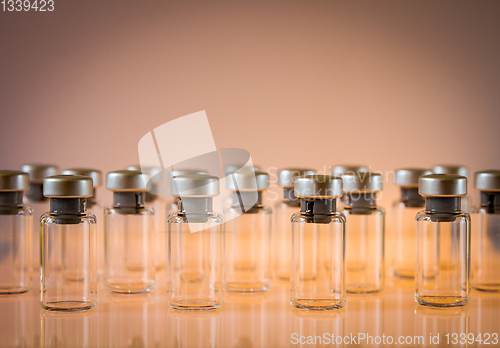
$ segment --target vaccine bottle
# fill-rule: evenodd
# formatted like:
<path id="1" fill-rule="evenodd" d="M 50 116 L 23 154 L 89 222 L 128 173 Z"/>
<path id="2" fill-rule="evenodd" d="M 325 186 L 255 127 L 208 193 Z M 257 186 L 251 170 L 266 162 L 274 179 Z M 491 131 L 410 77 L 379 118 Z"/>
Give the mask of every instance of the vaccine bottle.
<path id="1" fill-rule="evenodd" d="M 74 311 L 90 309 L 95 306 L 97 297 L 96 233 L 96 217 L 87 211 L 87 199 L 93 195 L 92 179 L 89 177 L 69 175 L 57 175 L 44 179 L 43 195 L 50 199 L 50 210 L 41 216 L 41 261 L 41 307 L 47 310 L 66 311 Z"/>
<path id="2" fill-rule="evenodd" d="M 342 182 L 341 178 L 328 175 L 306 175 L 295 178 L 294 189 L 295 196 L 301 199 L 300 211 L 291 216 L 292 234 L 291 301 L 292 306 L 303 309 L 320 310 L 329 310 L 343 307 L 345 303 L 345 231 L 346 221 L 344 215 L 336 211 L 336 200 L 342 196 Z"/>
<path id="3" fill-rule="evenodd" d="M 343 212 L 346 218 L 346 292 L 351 293 L 370 293 L 379 292 L 384 289 L 385 272 L 384 268 L 385 256 L 385 210 L 377 205 L 377 194 L 382 191 L 383 179 L 379 173 L 358 172 L 342 174 L 343 184 L 343 190 L 346 200 Z"/>
<path id="4" fill-rule="evenodd" d="M 468 178 L 468 169 L 466 166 L 456 165 L 435 165 L 432 170 L 433 174 L 451 174 L 460 175 Z M 470 214 L 472 212 L 473 204 L 471 199 L 467 196 L 461 198 L 461 209 L 466 212 Z"/>
<path id="5" fill-rule="evenodd" d="M 143 293 L 153 291 L 155 284 L 155 236 L 154 211 L 145 205 L 145 196 L 147 189 L 148 176 L 137 171 L 122 170 L 108 173 L 106 185 L 108 190 L 113 191 L 113 205 L 105 210 L 105 261 L 104 284 L 107 291 L 120 293 Z"/>
<path id="6" fill-rule="evenodd" d="M 26 164 L 21 166 L 21 171 L 29 174 L 30 180 L 30 189 L 25 193 L 24 202 L 32 208 L 34 217 L 33 230 L 33 248 L 32 246 L 33 255 L 32 259 L 33 265 L 33 269 L 38 273 L 40 269 L 40 231 L 39 220 L 40 216 L 49 210 L 49 199 L 43 196 L 43 181 L 46 177 L 55 175 L 58 173 L 58 169 L 56 165 L 33 164 Z"/>
<path id="7" fill-rule="evenodd" d="M 500 188 L 500 170 L 488 170 L 475 173 L 475 188 L 480 191 L 480 206 L 474 210 L 472 218 L 473 222 L 472 239 L 472 260 L 471 283 L 474 288 L 478 290 L 493 292 L 500 292 Z"/>
<path id="8" fill-rule="evenodd" d="M 354 174 L 360 172 L 365 173 L 369 171 L 368 166 L 360 165 L 338 165 L 332 167 L 331 174 L 336 177 L 340 177 L 344 174 Z M 339 211 L 343 211 L 347 197 L 348 196 L 344 195 L 337 201 L 337 210 Z"/>
<path id="9" fill-rule="evenodd" d="M 263 192 L 269 188 L 269 176 L 266 172 L 238 171 L 227 175 L 226 187 L 232 192 L 233 199 L 231 205 L 224 213 L 225 218 L 224 249 L 224 285 L 226 290 L 245 292 L 266 291 L 270 289 L 272 278 L 271 251 L 271 236 L 272 210 L 263 204 Z"/>
<path id="10" fill-rule="evenodd" d="M 290 280 L 291 262 L 291 255 L 292 249 L 291 245 L 292 235 L 290 219 L 292 215 L 300 210 L 300 199 L 294 193 L 294 185 L 293 180 L 297 177 L 304 175 L 312 175 L 317 173 L 313 170 L 298 168 L 279 169 L 278 176 L 278 184 L 282 189 L 282 200 L 277 203 L 275 207 L 275 226 L 273 236 L 274 276 L 279 279 L 286 280 Z"/>
<path id="11" fill-rule="evenodd" d="M 470 284 L 469 280 L 470 266 L 470 236 L 471 230 L 469 214 L 461 209 L 461 198 L 467 194 L 467 177 L 453 174 L 433 174 L 420 177 L 419 182 L 419 192 L 425 199 L 425 208 L 416 215 L 416 232 L 417 250 L 415 282 L 416 286 L 415 295 L 416 302 L 422 305 L 436 307 L 446 307 L 461 306 L 468 303 L 470 295 Z"/>
<path id="12" fill-rule="evenodd" d="M 31 208 L 27 205 L 23 204 L 23 193 L 29 189 L 29 174 L 18 171 L 0 171 L 0 295 L 21 293 L 29 291 L 32 287 L 32 250 L 33 220 Z"/>
<path id="13" fill-rule="evenodd" d="M 96 217 L 97 231 L 97 271 L 98 279 L 102 279 L 104 274 L 104 211 L 106 207 L 104 203 L 100 202 L 97 198 L 97 189 L 102 186 L 102 174 L 100 170 L 85 168 L 74 168 L 60 171 L 62 175 L 73 175 L 86 176 L 91 178 L 93 182 L 93 195 L 87 199 L 87 211 L 91 213 Z"/>
<path id="14" fill-rule="evenodd" d="M 400 198 L 394 202 L 392 207 L 393 219 L 393 229 L 392 233 L 393 245 L 392 250 L 393 254 L 391 272 L 395 277 L 409 278 L 413 278 L 415 273 L 415 264 L 416 260 L 415 247 L 415 215 L 424 208 L 425 200 L 418 192 L 418 181 L 420 176 L 432 174 L 431 169 L 407 168 L 395 170 L 394 183 L 400 187 Z"/>
<path id="15" fill-rule="evenodd" d="M 179 211 L 168 216 L 168 273 L 170 288 L 168 304 L 174 309 L 187 310 L 206 310 L 218 308 L 221 304 L 223 288 L 222 286 L 223 274 L 222 242 L 223 218 L 221 214 L 213 211 L 213 198 L 220 194 L 219 177 L 202 174 L 186 174 L 172 177 L 171 194 L 179 200 Z"/>

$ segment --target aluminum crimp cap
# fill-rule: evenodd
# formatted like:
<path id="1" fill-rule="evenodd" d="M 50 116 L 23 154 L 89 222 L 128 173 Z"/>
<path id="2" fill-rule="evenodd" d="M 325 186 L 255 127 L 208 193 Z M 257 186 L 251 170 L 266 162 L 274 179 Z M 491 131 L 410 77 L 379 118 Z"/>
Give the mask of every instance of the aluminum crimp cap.
<path id="1" fill-rule="evenodd" d="M 29 174 L 21 171 L 2 170 L 4 171 L 0 171 L 0 191 L 4 192 L 7 191 L 25 191 L 29 189 Z"/>
<path id="2" fill-rule="evenodd" d="M 500 170 L 488 170 L 484 171 L 480 171 L 475 173 L 475 188 L 481 191 L 496 192 L 500 191 Z"/>
<path id="3" fill-rule="evenodd" d="M 132 166 L 128 166 L 126 169 L 130 171 L 137 171 L 147 175 L 149 179 L 151 179 L 153 183 L 157 183 L 161 181 L 161 175 L 156 175 L 158 174 L 162 171 L 160 167 L 156 167 L 148 166 L 142 167 L 142 169 L 140 165 L 136 165 Z"/>
<path id="4" fill-rule="evenodd" d="M 170 172 L 170 179 L 176 176 L 187 175 L 205 175 L 209 174 L 205 171 L 200 169 L 179 169 L 175 170 L 175 169 Z"/>
<path id="5" fill-rule="evenodd" d="M 383 185 L 383 180 L 382 175 L 378 173 L 362 172 L 355 173 L 347 173 L 342 175 L 341 177 L 343 181 L 343 188 L 344 192 L 350 193 L 355 192 L 378 192 L 382 191 Z"/>
<path id="6" fill-rule="evenodd" d="M 172 179 L 171 194 L 176 197 L 214 197 L 220 195 L 220 190 L 219 177 L 205 174 L 183 174 L 185 175 L 174 176 Z"/>
<path id="7" fill-rule="evenodd" d="M 465 196 L 467 193 L 467 178 L 464 176 L 453 174 L 429 174 L 431 175 L 426 175 L 419 178 L 419 194 L 424 197 L 452 197 Z"/>
<path id="8" fill-rule="evenodd" d="M 93 196 L 93 186 L 91 177 L 70 175 L 56 175 L 45 178 L 43 184 L 43 194 L 45 197 L 56 198 L 87 198 Z"/>
<path id="9" fill-rule="evenodd" d="M 126 170 L 122 170 L 118 171 L 110 172 L 107 175 L 106 188 L 114 192 L 147 192 L 147 185 L 149 178 L 149 176 L 138 171 Z"/>
<path id="10" fill-rule="evenodd" d="M 309 175 L 314 175 L 318 173 L 314 170 L 302 168 L 286 168 L 288 169 L 283 169 L 279 170 L 278 175 L 278 185 L 287 188 L 293 188 L 294 186 L 293 179 L 300 176 Z"/>
<path id="11" fill-rule="evenodd" d="M 54 165 L 34 164 L 26 164 L 22 165 L 20 170 L 29 174 L 31 184 L 32 183 L 42 183 L 46 177 L 57 175 L 58 168 Z"/>
<path id="12" fill-rule="evenodd" d="M 341 197 L 343 194 L 342 178 L 329 175 L 322 175 L 316 174 L 314 175 L 305 175 L 294 178 L 294 192 L 297 197 L 302 198 L 316 198 L 333 199 Z"/>
<path id="13" fill-rule="evenodd" d="M 468 177 L 468 169 L 466 166 L 454 165 L 437 165 L 433 167 L 432 172 L 435 174 L 454 174 L 463 176 Z"/>
<path id="14" fill-rule="evenodd" d="M 369 172 L 368 167 L 364 166 L 350 165 L 337 165 L 339 166 L 334 166 L 332 169 L 332 175 L 335 176 L 340 177 L 344 174 L 350 173 L 365 172 Z"/>
<path id="15" fill-rule="evenodd" d="M 256 165 L 252 166 L 240 165 L 228 165 L 224 167 L 224 175 L 227 176 L 231 173 L 238 171 L 241 172 L 246 172 L 244 171 L 253 172 L 257 172 L 261 171 L 260 166 Z"/>
<path id="16" fill-rule="evenodd" d="M 268 173 L 264 172 L 241 171 L 237 171 L 229 174 L 226 178 L 226 189 L 234 191 L 263 191 L 269 188 L 269 177 Z"/>
<path id="17" fill-rule="evenodd" d="M 394 183 L 400 186 L 410 188 L 418 188 L 419 180 L 420 176 L 432 174 L 432 172 L 430 169 L 412 168 L 406 168 L 404 169 L 400 169 L 396 170 L 394 178 Z"/>
<path id="18" fill-rule="evenodd" d="M 75 168 L 71 169 L 68 169 L 60 171 L 62 175 L 73 175 L 86 176 L 92 178 L 94 188 L 100 187 L 102 184 L 102 172 L 99 170 L 83 168 Z"/>

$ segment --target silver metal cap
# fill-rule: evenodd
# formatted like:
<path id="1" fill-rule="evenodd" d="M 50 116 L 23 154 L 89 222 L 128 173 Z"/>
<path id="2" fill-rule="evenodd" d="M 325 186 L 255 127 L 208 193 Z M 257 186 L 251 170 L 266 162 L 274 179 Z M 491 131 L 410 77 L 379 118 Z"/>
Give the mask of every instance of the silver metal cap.
<path id="1" fill-rule="evenodd" d="M 86 176 L 92 178 L 93 182 L 93 187 L 96 188 L 101 186 L 102 184 L 102 174 L 100 170 L 89 169 L 83 168 L 74 168 L 72 169 L 68 169 L 60 171 L 62 175 L 73 175 Z"/>
<path id="2" fill-rule="evenodd" d="M 432 170 L 434 174 L 454 174 L 463 176 L 468 177 L 468 169 L 466 166 L 454 165 L 435 165 Z"/>
<path id="3" fill-rule="evenodd" d="M 329 175 L 320 175 L 316 174 L 314 175 L 307 175 L 296 177 L 294 180 L 294 192 L 297 197 L 302 198 L 322 198 L 333 199 L 341 197 L 343 193 L 342 178 Z"/>
<path id="4" fill-rule="evenodd" d="M 49 176 L 53 176 L 57 174 L 58 169 L 56 165 L 33 164 L 26 164 L 21 166 L 21 171 L 29 174 L 31 184 L 32 183 L 43 183 L 44 179 Z"/>
<path id="5" fill-rule="evenodd" d="M 204 174 L 187 174 L 176 176 L 172 177 L 171 194 L 177 197 L 214 197 L 220 195 L 220 189 L 219 178 L 215 176 Z"/>
<path id="6" fill-rule="evenodd" d="M 429 174 L 431 175 L 426 175 L 419 178 L 419 194 L 424 197 L 444 197 L 465 196 L 467 193 L 467 177 L 454 174 Z"/>
<path id="7" fill-rule="evenodd" d="M 368 167 L 364 166 L 350 165 L 337 165 L 339 166 L 334 166 L 332 169 L 332 175 L 335 176 L 340 177 L 341 175 L 349 173 L 349 174 L 353 173 L 362 172 L 367 172 L 369 171 Z"/>
<path id="8" fill-rule="evenodd" d="M 260 166 L 256 165 L 252 166 L 232 165 L 228 165 L 224 167 L 224 175 L 227 176 L 231 173 L 232 173 L 237 171 L 242 172 L 248 171 L 253 172 L 251 171 L 256 172 L 261 171 L 261 170 Z"/>
<path id="9" fill-rule="evenodd" d="M 420 176 L 432 174 L 432 172 L 430 169 L 412 168 L 408 168 L 404 169 L 400 169 L 396 170 L 394 178 L 394 183 L 403 187 L 414 188 L 418 188 L 419 178 Z"/>
<path id="10" fill-rule="evenodd" d="M 382 175 L 378 173 L 362 172 L 355 173 L 347 173 L 342 175 L 341 177 L 343 181 L 343 192 L 378 192 L 382 191 L 383 185 L 383 180 Z"/>
<path id="11" fill-rule="evenodd" d="M 143 174 L 139 171 L 123 170 L 108 173 L 107 176 L 106 187 L 110 190 L 116 192 L 147 192 L 147 183 L 149 179 L 148 174 Z"/>
<path id="12" fill-rule="evenodd" d="M 264 172 L 240 171 L 229 173 L 226 179 L 226 187 L 228 190 L 247 191 L 261 191 L 265 190 L 269 188 L 269 174 Z"/>
<path id="13" fill-rule="evenodd" d="M 186 175 L 204 175 L 209 174 L 205 171 L 200 169 L 177 169 L 179 170 L 174 170 L 170 172 L 170 178 L 177 176 Z"/>
<path id="14" fill-rule="evenodd" d="M 128 166 L 126 169 L 130 171 L 138 171 L 143 173 L 144 174 L 148 175 L 149 179 L 153 182 L 151 183 L 157 183 L 161 181 L 161 175 L 156 175 L 162 172 L 161 168 L 157 167 L 150 167 L 148 166 L 140 168 L 142 167 L 140 165 L 136 165 L 134 166 Z"/>
<path id="15" fill-rule="evenodd" d="M 300 176 L 307 175 L 315 175 L 317 171 L 308 169 L 300 168 L 289 168 L 285 169 L 279 170 L 278 175 L 278 185 L 287 188 L 285 187 L 290 187 L 290 188 L 294 186 L 293 179 Z"/>
<path id="16" fill-rule="evenodd" d="M 15 171 L 5 170 L 0 172 L 0 191 L 25 191 L 29 189 L 29 174 L 21 171 Z"/>
<path id="17" fill-rule="evenodd" d="M 87 198 L 93 196 L 93 187 L 91 177 L 70 175 L 56 175 L 45 178 L 43 184 L 43 194 L 45 197 L 58 198 Z"/>
<path id="18" fill-rule="evenodd" d="M 491 192 L 500 191 L 500 170 L 487 170 L 485 171 L 480 171 L 475 173 L 475 188 L 481 191 L 487 191 Z"/>

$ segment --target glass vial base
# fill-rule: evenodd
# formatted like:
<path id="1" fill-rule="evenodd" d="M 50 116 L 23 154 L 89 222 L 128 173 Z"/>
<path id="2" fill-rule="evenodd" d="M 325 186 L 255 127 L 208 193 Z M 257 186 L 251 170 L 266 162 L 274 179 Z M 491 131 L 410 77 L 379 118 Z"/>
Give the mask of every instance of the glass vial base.
<path id="1" fill-rule="evenodd" d="M 0 287 L 0 295 L 20 294 L 25 293 L 31 290 L 31 287 L 22 287 L 3 285 L 1 286 Z"/>
<path id="2" fill-rule="evenodd" d="M 129 294 L 148 293 L 154 290 L 155 284 L 156 283 L 152 282 L 147 284 L 142 283 L 138 284 L 105 284 L 105 287 L 107 291 L 118 293 Z"/>
<path id="3" fill-rule="evenodd" d="M 392 268 L 391 270 L 391 274 L 395 277 L 402 278 L 413 279 L 415 274 L 414 270 L 405 269 L 399 268 Z"/>
<path id="4" fill-rule="evenodd" d="M 269 291 L 271 287 L 271 282 L 265 283 L 239 283 L 229 282 L 231 283 L 226 283 L 224 286 L 225 290 L 229 291 L 240 292 L 258 292 Z"/>
<path id="5" fill-rule="evenodd" d="M 188 301 L 181 301 L 169 302 L 170 307 L 177 310 L 214 310 L 220 307 L 223 301 L 213 301 L 201 300 L 203 299 L 197 300 L 193 299 Z"/>
<path id="6" fill-rule="evenodd" d="M 421 296 L 415 295 L 415 301 L 419 304 L 424 306 L 433 307 L 454 307 L 463 306 L 467 304 L 470 300 L 470 296 L 463 297 L 461 296 Z"/>
<path id="7" fill-rule="evenodd" d="M 344 299 L 335 300 L 329 299 L 297 299 L 291 298 L 291 302 L 292 306 L 300 309 L 313 310 L 330 310 L 337 309 L 341 308 L 345 306 L 346 300 Z"/>
<path id="8" fill-rule="evenodd" d="M 500 292 L 500 283 L 480 283 L 478 284 L 472 284 L 472 287 L 477 290 L 487 292 Z"/>
<path id="9" fill-rule="evenodd" d="M 347 293 L 356 294 L 361 294 L 376 293 L 381 292 L 385 289 L 382 287 L 368 286 L 362 285 L 364 286 L 360 286 L 346 287 L 346 291 Z"/>
<path id="10" fill-rule="evenodd" d="M 40 304 L 44 310 L 53 311 L 82 311 L 92 309 L 96 305 L 96 301 L 89 302 L 85 301 L 55 301 L 53 302 L 47 302 L 45 303 L 41 302 Z"/>

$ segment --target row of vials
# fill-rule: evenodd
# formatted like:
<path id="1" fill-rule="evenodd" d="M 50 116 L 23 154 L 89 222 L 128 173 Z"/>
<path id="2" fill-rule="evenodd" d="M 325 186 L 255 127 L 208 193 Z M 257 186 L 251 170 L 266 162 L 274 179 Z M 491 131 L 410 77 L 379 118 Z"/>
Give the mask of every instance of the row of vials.
<path id="1" fill-rule="evenodd" d="M 273 277 L 291 281 L 291 305 L 299 308 L 325 310 L 344 307 L 346 293 L 374 293 L 384 290 L 385 268 L 385 211 L 377 203 L 377 193 L 382 190 L 382 174 L 368 172 L 366 167 L 335 166 L 331 175 L 321 175 L 306 169 L 286 169 L 279 171 L 278 180 L 284 196 L 274 209 L 275 221 L 273 234 L 272 209 L 263 205 L 263 192 L 269 188 L 269 174 L 247 167 L 237 168 L 225 177 L 226 187 L 233 193 L 222 215 L 214 210 L 213 198 L 220 195 L 220 178 L 196 170 L 172 171 L 169 179 L 174 202 L 166 203 L 148 192 L 153 169 L 132 168 L 108 173 L 106 187 L 113 192 L 113 204 L 107 208 L 95 199 L 95 193 L 102 181 L 100 171 L 87 169 L 64 170 L 59 176 L 55 166 L 25 165 L 18 171 L 0 171 L 0 294 L 27 292 L 32 288 L 32 265 L 40 269 L 42 308 L 49 310 L 71 311 L 91 309 L 97 302 L 97 279 L 102 278 L 107 291 L 122 293 L 142 293 L 154 290 L 158 269 L 166 275 L 170 307 L 177 309 L 216 309 L 222 304 L 223 291 L 254 292 L 270 290 Z M 472 225 L 473 233 L 471 250 L 471 227 L 465 167 L 438 166 L 436 174 L 424 169 L 402 169 L 395 172 L 395 183 L 401 187 L 401 198 L 393 205 L 394 229 L 394 261 L 390 271 L 397 277 L 415 278 L 415 300 L 421 305 L 441 307 L 461 306 L 469 302 L 471 285 L 481 291 L 500 292 L 500 171 L 484 171 L 475 173 L 475 186 L 481 193 L 481 204 L 473 213 Z M 33 229 L 32 215 L 41 218 Z"/>

